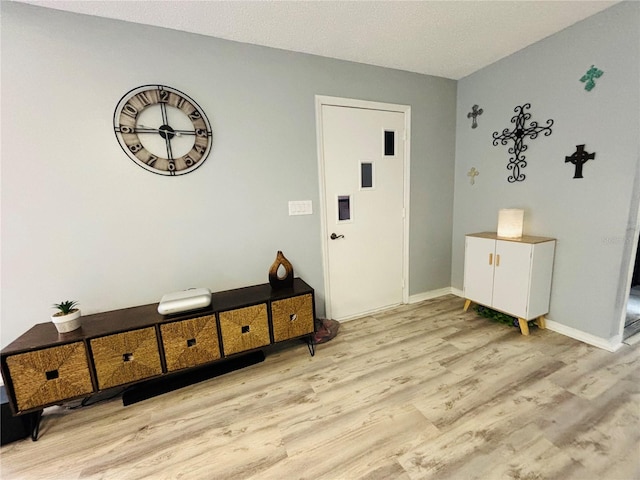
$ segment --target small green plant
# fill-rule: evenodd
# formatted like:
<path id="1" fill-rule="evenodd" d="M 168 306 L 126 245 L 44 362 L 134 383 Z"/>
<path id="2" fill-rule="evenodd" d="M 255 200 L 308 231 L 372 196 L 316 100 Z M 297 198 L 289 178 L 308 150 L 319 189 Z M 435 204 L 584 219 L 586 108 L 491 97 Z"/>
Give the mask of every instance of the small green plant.
<path id="1" fill-rule="evenodd" d="M 509 325 L 516 327 L 519 327 L 519 323 L 517 318 L 494 310 L 480 305 L 476 305 L 475 311 L 481 316 L 489 319 L 495 322 L 501 323 Z M 530 328 L 536 325 L 532 319 L 528 324 Z"/>
<path id="2" fill-rule="evenodd" d="M 52 307 L 60 311 L 55 315 L 65 315 L 69 314 L 72 310 L 74 310 L 76 306 L 78 303 L 78 301 L 64 301 L 58 304 L 54 304 Z"/>

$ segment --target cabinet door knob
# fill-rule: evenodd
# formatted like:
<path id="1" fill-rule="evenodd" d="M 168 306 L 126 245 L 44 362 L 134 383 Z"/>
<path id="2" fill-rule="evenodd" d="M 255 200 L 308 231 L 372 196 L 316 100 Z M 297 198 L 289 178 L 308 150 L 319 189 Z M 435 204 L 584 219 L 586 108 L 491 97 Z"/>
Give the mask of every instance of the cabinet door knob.
<path id="1" fill-rule="evenodd" d="M 490 253 L 489 256 L 489 265 L 492 265 L 493 261 L 493 253 Z"/>
<path id="2" fill-rule="evenodd" d="M 500 265 L 500 256 L 498 253 L 496 256 L 496 267 L 499 267 Z"/>

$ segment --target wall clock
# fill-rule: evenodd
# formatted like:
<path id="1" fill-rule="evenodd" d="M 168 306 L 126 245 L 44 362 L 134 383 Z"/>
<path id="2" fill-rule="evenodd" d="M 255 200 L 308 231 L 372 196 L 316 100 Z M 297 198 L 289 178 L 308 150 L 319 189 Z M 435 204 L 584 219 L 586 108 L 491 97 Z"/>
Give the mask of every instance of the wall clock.
<path id="1" fill-rule="evenodd" d="M 130 158 L 137 164 L 147 170 L 160 175 L 182 175 L 193 171 L 205 161 L 212 148 L 212 132 L 210 124 L 204 112 L 193 99 L 177 89 L 162 85 L 145 85 L 133 89 L 125 94 L 117 104 L 114 114 L 114 131 L 120 145 Z"/>

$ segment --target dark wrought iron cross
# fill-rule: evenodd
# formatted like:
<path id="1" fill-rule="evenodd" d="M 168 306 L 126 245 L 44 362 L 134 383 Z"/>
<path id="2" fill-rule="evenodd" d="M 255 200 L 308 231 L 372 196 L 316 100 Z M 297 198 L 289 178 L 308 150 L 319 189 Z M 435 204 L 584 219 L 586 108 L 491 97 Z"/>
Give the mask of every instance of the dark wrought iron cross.
<path id="1" fill-rule="evenodd" d="M 472 106 L 472 112 L 467 113 L 467 118 L 472 118 L 472 126 L 471 128 L 475 129 L 477 126 L 477 117 L 483 113 L 483 109 L 479 108 L 477 104 Z"/>
<path id="2" fill-rule="evenodd" d="M 521 153 L 527 150 L 528 146 L 524 142 L 525 138 L 535 139 L 543 131 L 545 136 L 551 135 L 552 131 L 550 127 L 554 124 L 553 120 L 549 119 L 546 126 L 539 126 L 536 121 L 531 121 L 527 127 L 526 123 L 532 116 L 524 111 L 532 106 L 528 102 L 522 106 L 515 107 L 514 111 L 518 114 L 512 117 L 510 122 L 515 124 L 514 130 L 504 129 L 500 135 L 497 131 L 492 134 L 493 138 L 493 145 L 497 146 L 499 142 L 503 145 L 507 145 L 508 141 L 513 141 L 515 146 L 507 148 L 509 153 L 514 155 L 510 158 L 507 166 L 508 170 L 513 170 L 512 174 L 506 179 L 511 183 L 525 180 L 525 175 L 520 171 L 527 166 L 526 157 Z"/>
<path id="3" fill-rule="evenodd" d="M 575 165 L 575 169 L 574 178 L 583 178 L 582 171 L 582 166 L 589 160 L 595 159 L 595 153 L 589 153 L 584 150 L 584 145 L 576 145 L 576 151 L 570 156 L 565 156 L 565 163 L 571 163 Z"/>

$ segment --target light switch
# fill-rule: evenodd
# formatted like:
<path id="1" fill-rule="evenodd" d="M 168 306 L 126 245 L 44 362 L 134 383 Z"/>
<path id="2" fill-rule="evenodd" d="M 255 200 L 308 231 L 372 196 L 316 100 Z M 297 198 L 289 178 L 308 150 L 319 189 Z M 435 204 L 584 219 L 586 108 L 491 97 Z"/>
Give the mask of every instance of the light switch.
<path id="1" fill-rule="evenodd" d="M 308 215 L 313 213 L 312 208 L 312 200 L 306 200 L 304 201 L 288 201 L 289 214 L 290 216 L 295 215 Z"/>

